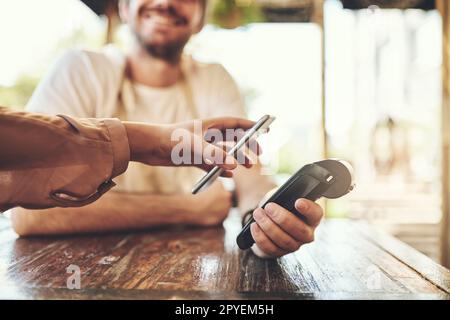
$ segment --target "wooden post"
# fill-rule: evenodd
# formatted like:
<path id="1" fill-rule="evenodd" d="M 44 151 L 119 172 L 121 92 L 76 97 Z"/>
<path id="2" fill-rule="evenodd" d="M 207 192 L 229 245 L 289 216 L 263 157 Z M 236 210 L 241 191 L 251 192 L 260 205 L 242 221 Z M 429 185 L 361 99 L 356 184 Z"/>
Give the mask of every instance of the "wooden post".
<path id="1" fill-rule="evenodd" d="M 107 20 L 105 43 L 106 44 L 112 43 L 114 40 L 114 35 L 116 28 L 120 22 L 119 20 L 118 9 L 118 1 L 112 0 L 113 1 L 109 1 L 107 5 L 104 13 Z"/>
<path id="2" fill-rule="evenodd" d="M 315 23 L 320 26 L 321 32 L 321 59 L 322 63 L 321 88 L 322 93 L 321 100 L 322 98 L 321 107 L 321 121 L 322 141 L 323 147 L 322 155 L 324 159 L 328 158 L 328 141 L 326 131 L 326 112 L 325 89 L 326 91 L 325 84 L 325 41 L 324 18 L 324 0 L 313 0 L 313 9 L 311 18 L 311 22 Z"/>
<path id="3" fill-rule="evenodd" d="M 441 125 L 442 135 L 441 139 L 442 141 L 442 208 L 441 231 L 441 261 L 444 266 L 450 267 L 450 238 L 449 234 L 450 228 L 450 156 L 450 2 L 447 0 L 437 0 L 436 5 L 442 16 L 442 28 L 443 32 L 442 43 L 442 105 L 441 115 L 442 119 Z"/>
<path id="4" fill-rule="evenodd" d="M 325 43 L 324 15 L 324 0 L 312 0 L 313 9 L 311 17 L 311 22 L 316 23 L 320 27 L 321 33 L 321 99 L 321 123 L 322 145 L 322 155 L 323 159 L 329 158 L 328 149 L 328 140 L 326 130 L 326 93 L 325 78 L 326 74 L 325 65 L 325 54 L 326 50 Z M 326 198 L 322 198 L 320 203 L 324 209 L 325 215 L 327 217 L 327 202 Z"/>

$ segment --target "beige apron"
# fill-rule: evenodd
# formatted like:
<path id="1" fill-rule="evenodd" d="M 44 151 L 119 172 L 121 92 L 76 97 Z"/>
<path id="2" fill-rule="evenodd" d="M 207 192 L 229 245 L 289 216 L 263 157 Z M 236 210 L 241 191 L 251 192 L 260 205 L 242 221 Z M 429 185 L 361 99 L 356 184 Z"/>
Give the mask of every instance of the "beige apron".
<path id="1" fill-rule="evenodd" d="M 128 169 L 125 174 L 116 178 L 115 181 L 117 184 L 116 191 L 137 192 L 145 192 L 159 194 L 176 194 L 189 193 L 197 180 L 201 177 L 202 173 L 200 169 L 189 167 L 164 167 L 148 166 L 138 163 L 130 162 Z M 124 76 L 121 87 L 115 117 L 124 120 L 129 120 L 131 114 L 132 116 L 137 108 L 136 101 L 136 95 L 132 83 L 128 77 Z M 186 104 L 187 112 L 177 111 L 172 122 L 177 122 L 200 118 L 195 105 L 191 88 L 186 73 L 188 72 L 183 72 L 181 83 L 183 93 Z M 152 119 L 142 119 L 138 120 L 152 122 Z M 151 105 L 151 100 L 148 104 Z"/>

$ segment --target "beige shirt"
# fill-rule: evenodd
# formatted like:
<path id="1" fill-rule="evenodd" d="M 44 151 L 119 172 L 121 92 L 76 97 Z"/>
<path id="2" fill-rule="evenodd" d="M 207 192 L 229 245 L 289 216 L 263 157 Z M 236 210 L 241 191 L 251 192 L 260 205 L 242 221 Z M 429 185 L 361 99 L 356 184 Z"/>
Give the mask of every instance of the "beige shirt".
<path id="1" fill-rule="evenodd" d="M 125 75 L 125 55 L 114 46 L 108 46 L 101 52 L 94 52 L 75 50 L 69 52 L 59 59 L 40 84 L 28 103 L 27 110 L 50 114 L 67 114 L 79 117 L 117 117 L 122 120 L 149 122 L 157 124 L 170 123 L 192 119 L 225 116 L 245 117 L 243 100 L 236 84 L 223 67 L 217 64 L 209 64 L 201 63 L 189 57 L 184 57 L 182 66 L 185 79 L 172 86 L 163 88 L 154 88 L 132 83 Z M 138 163 L 130 163 L 127 172 L 116 179 L 117 186 L 116 190 L 135 192 L 148 192 L 166 194 L 189 192 L 202 172 L 196 168 L 149 167 Z"/>

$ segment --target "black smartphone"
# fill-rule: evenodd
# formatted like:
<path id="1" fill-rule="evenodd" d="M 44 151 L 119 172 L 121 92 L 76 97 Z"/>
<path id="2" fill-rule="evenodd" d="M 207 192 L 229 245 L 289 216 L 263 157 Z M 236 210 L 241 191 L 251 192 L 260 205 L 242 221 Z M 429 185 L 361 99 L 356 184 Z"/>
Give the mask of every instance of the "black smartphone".
<path id="1" fill-rule="evenodd" d="M 262 206 L 263 209 L 268 203 L 272 202 L 276 203 L 289 211 L 301 219 L 303 219 L 302 215 L 295 208 L 295 203 L 298 198 L 305 198 L 314 201 L 323 196 L 332 199 L 339 198 L 354 189 L 353 170 L 349 163 L 341 160 L 327 159 L 309 164 L 304 166 L 286 181 Z M 255 221 L 252 217 L 245 225 L 239 234 L 236 241 L 240 249 L 244 250 L 250 248 L 255 242 L 251 234 L 250 227 Z"/>
<path id="2" fill-rule="evenodd" d="M 238 150 L 246 144 L 252 139 L 256 138 L 263 131 L 268 129 L 270 125 L 275 119 L 275 117 L 269 115 L 265 115 L 258 120 L 252 128 L 248 130 L 245 134 L 228 152 L 229 155 L 236 157 Z M 220 167 L 216 166 L 201 178 L 192 189 L 192 194 L 195 194 L 209 185 L 220 176 L 223 171 Z"/>

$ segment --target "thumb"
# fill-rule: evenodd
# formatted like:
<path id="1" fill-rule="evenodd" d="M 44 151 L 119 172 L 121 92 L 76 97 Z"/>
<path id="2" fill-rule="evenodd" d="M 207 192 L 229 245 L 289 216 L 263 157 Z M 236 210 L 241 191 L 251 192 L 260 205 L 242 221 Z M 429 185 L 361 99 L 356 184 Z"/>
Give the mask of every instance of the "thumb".
<path id="1" fill-rule="evenodd" d="M 225 170 L 234 170 L 237 166 L 237 161 L 232 156 L 228 155 L 224 149 L 209 143 L 202 139 L 202 150 L 199 152 L 202 152 L 202 158 L 204 162 L 208 165 L 216 165 Z M 198 150 L 194 151 L 198 153 Z"/>

